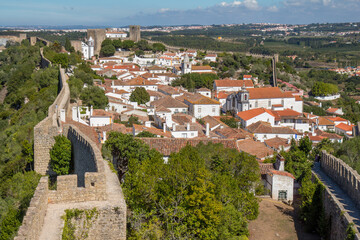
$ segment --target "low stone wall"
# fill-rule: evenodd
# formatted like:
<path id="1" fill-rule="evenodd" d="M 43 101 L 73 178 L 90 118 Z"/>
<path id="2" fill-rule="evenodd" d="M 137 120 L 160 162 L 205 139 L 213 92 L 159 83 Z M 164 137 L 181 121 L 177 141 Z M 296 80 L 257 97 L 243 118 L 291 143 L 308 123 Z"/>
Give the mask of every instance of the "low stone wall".
<path id="1" fill-rule="evenodd" d="M 71 220 L 75 227 L 75 237 L 79 237 L 85 234 L 87 235 L 87 240 L 109 239 L 120 240 L 126 240 L 126 232 L 124 231 L 124 227 L 126 224 L 126 217 L 125 212 L 123 212 L 121 208 L 114 206 L 106 206 L 102 207 L 96 207 L 96 213 L 92 219 L 85 219 L 85 215 L 80 218 Z M 88 226 L 83 223 L 87 222 Z M 92 210 L 90 209 L 84 209 L 87 210 Z"/>
<path id="2" fill-rule="evenodd" d="M 31 200 L 29 208 L 27 210 L 26 215 L 23 220 L 21 227 L 19 228 L 17 237 L 14 238 L 14 240 L 36 240 L 39 238 L 42 228 L 47 209 L 48 203 L 48 177 L 42 177 L 36 189 L 33 197 Z"/>
<path id="3" fill-rule="evenodd" d="M 323 171 L 337 183 L 347 194 L 355 203 L 359 208 L 360 206 L 360 175 L 346 163 L 340 159 L 335 157 L 330 154 L 327 154 L 326 151 L 322 151 L 321 163 L 321 167 Z"/>

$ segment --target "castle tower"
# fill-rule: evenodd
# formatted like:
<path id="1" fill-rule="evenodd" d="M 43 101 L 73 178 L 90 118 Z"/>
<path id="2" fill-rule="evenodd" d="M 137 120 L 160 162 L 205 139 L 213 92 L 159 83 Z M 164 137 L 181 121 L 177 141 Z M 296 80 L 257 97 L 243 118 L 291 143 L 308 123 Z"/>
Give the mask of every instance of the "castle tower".
<path id="1" fill-rule="evenodd" d="M 130 34 L 129 39 L 135 42 L 137 42 L 141 40 L 140 27 L 139 25 L 131 25 L 130 24 L 129 29 Z"/>
<path id="2" fill-rule="evenodd" d="M 94 55 L 99 55 L 101 49 L 101 45 L 103 41 L 104 41 L 106 37 L 106 33 L 105 29 L 88 29 L 87 32 L 87 39 L 90 39 L 90 37 L 93 39 L 94 43 Z"/>
<path id="3" fill-rule="evenodd" d="M 184 58 L 184 61 L 182 63 L 182 68 L 181 66 L 182 74 L 186 74 L 191 73 L 191 68 L 192 64 L 190 62 L 188 55 L 186 54 Z"/>

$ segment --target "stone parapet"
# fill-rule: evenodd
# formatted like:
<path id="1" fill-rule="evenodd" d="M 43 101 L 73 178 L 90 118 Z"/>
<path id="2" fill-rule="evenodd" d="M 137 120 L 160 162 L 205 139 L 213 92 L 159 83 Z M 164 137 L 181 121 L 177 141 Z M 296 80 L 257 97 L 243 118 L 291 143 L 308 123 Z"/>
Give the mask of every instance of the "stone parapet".
<path id="1" fill-rule="evenodd" d="M 27 210 L 26 215 L 23 220 L 21 227 L 19 228 L 17 237 L 14 238 L 14 240 L 38 240 L 43 225 L 46 212 L 48 204 L 48 177 L 42 177 L 40 180 L 33 197 L 31 200 L 30 205 Z"/>
<path id="2" fill-rule="evenodd" d="M 340 159 L 335 157 L 330 154 L 326 153 L 326 151 L 322 151 L 322 156 L 320 162 L 322 170 L 338 184 L 347 194 L 354 202 L 360 209 L 360 175 L 346 163 Z"/>

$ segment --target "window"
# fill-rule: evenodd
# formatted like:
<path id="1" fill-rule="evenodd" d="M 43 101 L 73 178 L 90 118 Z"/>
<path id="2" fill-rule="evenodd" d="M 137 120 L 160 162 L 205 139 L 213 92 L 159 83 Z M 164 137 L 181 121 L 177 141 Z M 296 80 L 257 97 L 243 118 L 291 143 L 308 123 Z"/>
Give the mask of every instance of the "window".
<path id="1" fill-rule="evenodd" d="M 258 108 L 258 101 L 256 101 L 255 104 L 255 108 Z"/>
<path id="2" fill-rule="evenodd" d="M 244 100 L 246 101 L 248 98 L 247 94 L 244 95 Z"/>
<path id="3" fill-rule="evenodd" d="M 285 190 L 279 190 L 278 196 L 278 200 L 287 200 L 287 191 Z"/>
<path id="4" fill-rule="evenodd" d="M 215 107 L 212 107 L 212 112 L 215 113 L 216 109 Z"/>
<path id="5" fill-rule="evenodd" d="M 187 138 L 187 134 L 186 133 L 182 133 L 182 138 Z"/>
<path id="6" fill-rule="evenodd" d="M 264 139 L 268 138 L 267 137 L 267 135 L 264 135 Z"/>
<path id="7" fill-rule="evenodd" d="M 175 109 L 175 113 L 178 113 L 180 111 L 177 109 Z"/>
<path id="8" fill-rule="evenodd" d="M 201 107 L 198 107 L 198 113 L 201 113 Z"/>
<path id="9" fill-rule="evenodd" d="M 271 100 L 269 100 L 268 103 L 268 107 L 271 107 Z"/>

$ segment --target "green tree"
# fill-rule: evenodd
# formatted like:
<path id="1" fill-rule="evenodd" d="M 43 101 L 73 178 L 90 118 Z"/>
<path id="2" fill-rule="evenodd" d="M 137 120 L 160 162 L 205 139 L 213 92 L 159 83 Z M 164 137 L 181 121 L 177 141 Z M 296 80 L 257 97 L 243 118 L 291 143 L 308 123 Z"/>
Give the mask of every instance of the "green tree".
<path id="1" fill-rule="evenodd" d="M 130 101 L 133 102 L 137 102 L 140 106 L 140 104 L 144 104 L 150 101 L 150 96 L 148 92 L 147 92 L 145 88 L 141 87 L 136 87 L 136 89 L 131 93 L 130 97 Z"/>
<path id="2" fill-rule="evenodd" d="M 72 46 L 70 41 L 69 38 L 66 38 L 65 43 L 65 50 L 69 52 L 74 52 L 75 50 L 73 46 Z"/>
<path id="3" fill-rule="evenodd" d="M 127 50 L 129 50 L 134 47 L 135 43 L 134 41 L 128 40 L 124 40 L 122 44 L 122 47 Z"/>
<path id="4" fill-rule="evenodd" d="M 142 138 L 142 137 L 145 138 L 153 138 L 157 137 L 156 135 L 147 131 L 144 131 L 140 132 L 137 136 L 137 137 Z"/>
<path id="5" fill-rule="evenodd" d="M 67 68 L 69 65 L 69 59 L 67 54 L 63 53 L 59 53 L 55 55 L 52 60 L 53 63 L 60 64 L 62 68 Z"/>
<path id="6" fill-rule="evenodd" d="M 52 170 L 58 175 L 66 175 L 70 173 L 71 161 L 71 148 L 72 148 L 70 140 L 68 140 L 65 136 L 61 135 L 54 137 L 55 141 L 54 145 L 50 151 L 50 165 Z"/>
<path id="7" fill-rule="evenodd" d="M 108 99 L 105 95 L 105 92 L 100 88 L 96 86 L 89 86 L 85 88 L 84 88 L 81 93 L 80 98 L 82 100 L 83 104 L 89 106 L 89 107 L 92 106 L 96 109 L 105 109 L 106 106 L 107 108 L 108 103 Z"/>
<path id="8" fill-rule="evenodd" d="M 113 40 L 112 44 L 116 49 L 121 48 L 122 48 L 122 41 L 119 39 L 115 39 L 117 40 Z"/>
<path id="9" fill-rule="evenodd" d="M 110 45 L 106 45 L 101 48 L 100 53 L 103 56 L 107 57 L 112 56 L 114 55 L 116 50 L 115 48 L 112 44 Z"/>
<path id="10" fill-rule="evenodd" d="M 143 50 L 136 50 L 135 53 L 136 56 L 143 56 L 145 54 Z"/>
<path id="11" fill-rule="evenodd" d="M 154 53 L 158 52 L 162 52 L 166 51 L 166 49 L 165 45 L 164 45 L 161 43 L 154 43 L 152 46 L 152 50 Z"/>
<path id="12" fill-rule="evenodd" d="M 110 39 L 106 39 L 102 42 L 101 47 L 103 47 L 109 45 L 113 45 L 113 41 Z"/>

